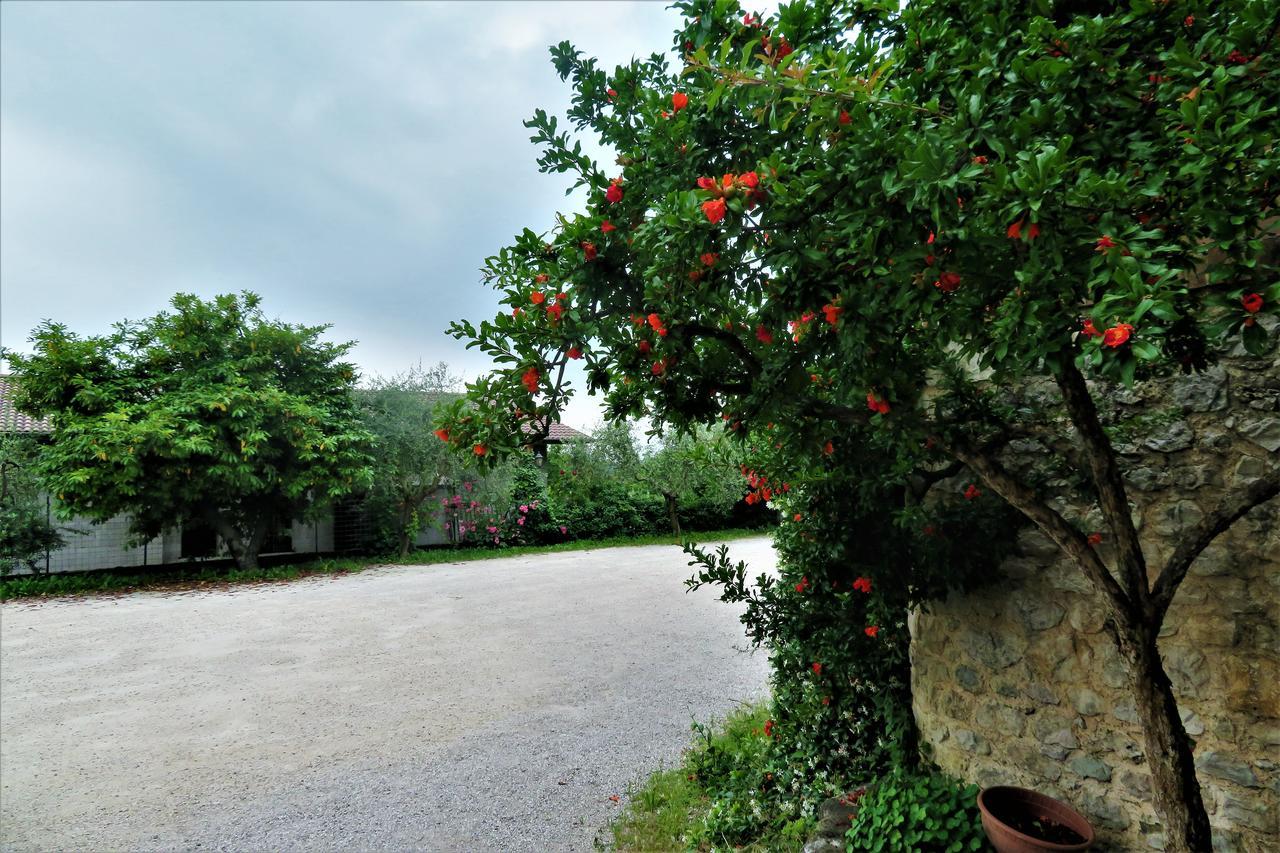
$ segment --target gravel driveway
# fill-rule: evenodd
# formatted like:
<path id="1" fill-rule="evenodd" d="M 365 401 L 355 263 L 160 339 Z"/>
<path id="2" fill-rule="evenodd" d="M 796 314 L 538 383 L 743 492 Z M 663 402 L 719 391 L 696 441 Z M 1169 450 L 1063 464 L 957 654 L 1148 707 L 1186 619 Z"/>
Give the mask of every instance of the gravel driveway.
<path id="1" fill-rule="evenodd" d="M 719 715 L 765 692 L 767 662 L 763 653 L 747 654 L 737 610 L 717 601 L 709 589 L 685 595 L 686 557 L 674 546 L 596 550 L 424 567 L 386 567 L 351 576 L 187 593 L 157 593 L 0 607 L 0 846 L 5 850 L 227 849 L 232 850 L 589 850 L 631 782 L 676 759 L 690 738 L 689 721 Z M 775 557 L 767 539 L 732 542 L 731 553 L 759 570 L 772 569 Z"/>

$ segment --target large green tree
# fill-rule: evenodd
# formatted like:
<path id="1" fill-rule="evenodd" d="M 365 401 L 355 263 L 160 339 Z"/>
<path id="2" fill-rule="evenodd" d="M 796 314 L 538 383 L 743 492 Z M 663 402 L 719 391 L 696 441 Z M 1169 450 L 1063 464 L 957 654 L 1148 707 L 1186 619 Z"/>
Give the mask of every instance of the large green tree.
<path id="1" fill-rule="evenodd" d="M 263 316 L 258 295 L 248 293 L 205 301 L 187 293 L 174 296 L 171 309 L 139 322 L 121 322 L 109 335 L 81 337 L 50 321 L 33 331 L 34 353 L 8 355 L 16 376 L 18 408 L 53 421 L 52 443 L 40 454 L 40 474 L 64 516 L 81 515 L 100 521 L 127 513 L 134 535 L 143 540 L 180 525 L 198 523 L 212 525 L 242 569 L 256 567 L 260 549 L 271 528 L 305 516 L 369 480 L 368 435 L 361 427 L 353 395 L 355 369 L 343 359 L 351 345 L 323 341 L 324 327 L 294 326 Z"/>
<path id="2" fill-rule="evenodd" d="M 588 209 L 560 217 L 547 235 L 528 231 L 488 261 L 487 273 L 507 307 L 494 321 L 458 324 L 454 332 L 494 356 L 500 369 L 470 386 L 473 408 L 454 412 L 452 441 L 496 454 L 519 445 L 521 419 L 553 419 L 572 390 L 562 366 L 582 358 L 589 390 L 604 394 L 610 416 L 647 415 L 659 426 L 683 428 L 722 420 L 734 433 L 764 436 L 799 469 L 843 464 L 839 443 L 858 442 L 878 453 L 880 478 L 908 485 L 959 471 L 1002 498 L 1061 549 L 1101 596 L 1109 629 L 1128 668 L 1168 850 L 1208 850 L 1210 831 L 1187 738 L 1156 643 L 1166 613 L 1192 562 L 1222 531 L 1280 490 L 1276 467 L 1182 532 L 1162 565 L 1149 564 L 1133 519 L 1124 465 L 1103 425 L 1091 378 L 1134 383 L 1167 371 L 1200 369 L 1219 347 L 1237 343 L 1259 358 L 1274 359 L 1274 317 L 1280 294 L 1273 240 L 1280 162 L 1276 139 L 1280 89 L 1273 53 L 1280 20 L 1273 0 L 1131 0 L 914 0 L 910 3 L 837 0 L 789 4 L 764 22 L 729 0 L 688 0 L 675 44 L 684 64 L 673 74 L 661 54 L 607 72 L 566 43 L 552 49 L 554 64 L 575 90 L 570 120 L 618 152 L 617 166 L 606 170 L 542 111 L 530 121 L 544 171 L 568 173 L 591 194 Z M 1036 441 L 1104 520 L 1105 548 L 1028 480 L 1002 465 L 1000 451 L 1013 439 Z M 1017 407 L 1002 405 L 991 391 L 1043 378 L 1057 390 Z"/>
<path id="3" fill-rule="evenodd" d="M 408 554 L 415 538 L 430 520 L 425 504 L 444 484 L 457 479 L 462 469 L 458 459 L 436 435 L 433 414 L 437 405 L 456 396 L 461 380 L 449 373 L 447 364 L 441 362 L 430 368 L 418 366 L 391 377 L 376 377 L 359 395 L 363 423 L 373 437 L 372 451 L 374 474 L 370 492 L 371 509 L 389 520 L 400 556 Z"/>

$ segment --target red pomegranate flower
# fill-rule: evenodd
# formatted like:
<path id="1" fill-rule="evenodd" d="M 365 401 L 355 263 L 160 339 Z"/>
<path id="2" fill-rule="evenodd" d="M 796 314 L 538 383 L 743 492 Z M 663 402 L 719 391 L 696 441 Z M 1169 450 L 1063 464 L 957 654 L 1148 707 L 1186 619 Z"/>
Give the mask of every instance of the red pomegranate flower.
<path id="1" fill-rule="evenodd" d="M 1104 252 L 1116 246 L 1116 244 L 1109 235 L 1102 235 L 1096 242 L 1096 251 L 1100 252 Z"/>
<path id="2" fill-rule="evenodd" d="M 772 344 L 774 339 L 770 331 L 763 325 L 758 325 L 755 334 L 758 340 L 762 343 L 768 345 Z"/>
<path id="3" fill-rule="evenodd" d="M 886 399 L 880 397 L 873 391 L 868 393 L 866 399 L 869 410 L 882 415 L 890 413 L 891 409 Z"/>
<path id="4" fill-rule="evenodd" d="M 765 736 L 772 737 L 775 726 L 774 720 L 770 719 L 765 722 L 763 729 Z"/>
<path id="5" fill-rule="evenodd" d="M 871 580 L 863 575 L 855 580 L 852 585 L 855 590 L 860 591 L 866 594 L 870 594 L 872 586 Z"/>
<path id="6" fill-rule="evenodd" d="M 1087 541 L 1090 546 L 1098 546 L 1102 541 L 1102 534 L 1095 532 L 1088 535 Z"/>
<path id="7" fill-rule="evenodd" d="M 811 665 L 811 668 L 814 674 L 820 676 L 822 672 L 823 666 L 820 662 L 816 662 Z"/>
<path id="8" fill-rule="evenodd" d="M 822 309 L 826 322 L 832 326 L 835 327 L 843 310 L 841 307 L 833 304 L 825 304 Z"/>
<path id="9" fill-rule="evenodd" d="M 478 456 L 485 456 L 488 452 L 488 448 L 483 444 L 476 444 L 473 448 L 473 453 Z"/>
<path id="10" fill-rule="evenodd" d="M 651 345 L 649 341 L 642 340 L 638 343 L 637 348 L 642 355 L 647 355 L 651 350 Z"/>
<path id="11" fill-rule="evenodd" d="M 541 375 L 539 370 L 535 367 L 530 367 L 522 376 L 522 383 L 527 390 L 531 393 L 537 393 L 539 381 Z"/>
<path id="12" fill-rule="evenodd" d="M 1096 328 L 1091 318 L 1087 318 L 1083 324 L 1082 333 L 1087 337 L 1101 337 L 1103 333 Z"/>
<path id="13" fill-rule="evenodd" d="M 1264 303 L 1263 297 L 1257 293 L 1249 293 L 1241 298 L 1242 307 L 1249 313 L 1257 313 L 1262 307 Z"/>
<path id="14" fill-rule="evenodd" d="M 807 576 L 802 577 L 801 581 L 795 585 L 796 592 L 800 593 L 804 593 L 807 589 L 809 585 L 808 581 Z"/>
<path id="15" fill-rule="evenodd" d="M 834 451 L 833 441 L 828 440 L 823 447 L 823 451 L 825 455 L 832 455 Z"/>
<path id="16" fill-rule="evenodd" d="M 936 282 L 933 285 L 946 294 L 952 293 L 957 290 L 961 281 L 960 274 L 953 272 L 942 272 Z"/>
<path id="17" fill-rule="evenodd" d="M 965 499 L 971 501 L 981 496 L 982 492 L 975 484 L 969 484 L 964 493 Z"/>
<path id="18" fill-rule="evenodd" d="M 574 360 L 582 358 L 583 354 L 582 350 L 576 346 L 572 346 L 567 352 L 567 357 Z"/>
<path id="19" fill-rule="evenodd" d="M 759 177 L 757 173 L 753 171 L 749 171 L 737 177 L 737 183 L 746 188 L 751 189 L 756 189 L 759 185 Z"/>
<path id="20" fill-rule="evenodd" d="M 726 201 L 722 198 L 710 200 L 702 203 L 701 207 L 704 214 L 710 223 L 715 224 L 719 223 L 724 217 L 726 213 Z"/>
<path id="21" fill-rule="evenodd" d="M 1126 323 L 1121 323 L 1106 330 L 1103 335 L 1103 344 L 1108 347 L 1117 348 L 1129 341 L 1134 327 Z"/>
<path id="22" fill-rule="evenodd" d="M 673 111 L 677 112 L 685 108 L 688 104 L 689 99 L 687 95 L 681 92 L 674 92 L 671 98 Z"/>
<path id="23" fill-rule="evenodd" d="M 435 429 L 434 434 L 441 440 L 447 442 L 450 440 L 450 435 L 449 431 L 445 428 Z"/>
<path id="24" fill-rule="evenodd" d="M 531 303 L 535 305 L 540 305 L 545 301 L 546 297 L 542 292 L 538 291 L 531 292 L 530 299 Z"/>
<path id="25" fill-rule="evenodd" d="M 864 633 L 869 637 L 874 638 L 877 636 L 879 630 L 879 626 L 869 626 L 864 629 Z"/>
<path id="26" fill-rule="evenodd" d="M 594 243 L 585 240 L 581 245 L 586 260 L 591 261 L 595 260 L 598 254 L 598 250 Z"/>
<path id="27" fill-rule="evenodd" d="M 666 368 L 665 360 L 660 360 L 652 364 L 651 371 L 652 375 L 656 376 L 661 375 L 665 372 Z"/>
<path id="28" fill-rule="evenodd" d="M 708 177 L 699 177 L 696 181 L 698 188 L 705 190 L 718 190 L 718 184 L 715 179 Z"/>
<path id="29" fill-rule="evenodd" d="M 846 110 L 841 110 L 838 117 L 838 123 L 842 125 L 849 125 L 851 122 L 851 118 L 849 114 Z"/>
<path id="30" fill-rule="evenodd" d="M 715 265 L 719 258 L 719 253 L 707 252 L 701 255 L 700 259 L 703 265 L 710 267 Z"/>
<path id="31" fill-rule="evenodd" d="M 604 233 L 608 233 L 616 230 L 616 226 L 606 219 L 602 222 L 601 227 L 601 231 Z"/>
<path id="32" fill-rule="evenodd" d="M 624 193 L 620 185 L 618 180 L 614 180 L 606 192 L 605 197 L 608 202 L 615 205 L 623 199 Z"/>

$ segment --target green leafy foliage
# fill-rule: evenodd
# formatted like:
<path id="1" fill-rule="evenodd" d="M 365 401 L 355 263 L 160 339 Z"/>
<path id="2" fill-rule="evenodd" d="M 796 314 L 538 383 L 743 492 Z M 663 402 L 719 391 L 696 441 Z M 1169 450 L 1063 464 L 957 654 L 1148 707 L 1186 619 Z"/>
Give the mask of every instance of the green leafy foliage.
<path id="1" fill-rule="evenodd" d="M 30 413 L 52 417 L 53 442 L 40 453 L 39 474 L 65 516 L 80 515 L 100 521 L 128 513 L 134 534 L 142 541 L 186 522 L 212 524 L 243 568 L 251 567 L 271 526 L 304 516 L 369 481 L 368 433 L 361 428 L 353 395 L 355 370 L 342 359 L 351 346 L 323 341 L 324 327 L 293 326 L 264 317 L 257 295 L 219 296 L 209 302 L 181 293 L 172 299 L 172 309 L 140 322 L 118 324 L 111 335 L 81 338 L 57 323 L 44 323 L 33 332 L 34 354 L 9 356 L 17 385 L 17 406 Z"/>
<path id="2" fill-rule="evenodd" d="M 458 457 L 435 434 L 433 411 L 441 402 L 453 398 L 460 381 L 449 374 L 447 365 L 442 362 L 431 368 L 415 367 L 393 377 L 376 379 L 358 393 L 362 424 L 372 437 L 370 448 L 373 473 L 365 504 L 378 529 L 383 532 L 383 550 L 393 545 L 402 554 L 407 554 L 417 534 L 433 520 L 435 507 L 427 503 L 440 489 L 460 478 L 463 469 Z"/>
<path id="3" fill-rule="evenodd" d="M 3 431 L 6 425 L 0 423 L 0 575 L 24 569 L 33 572 L 42 570 L 44 554 L 62 547 L 65 540 L 49 519 L 45 501 L 41 495 L 36 474 L 36 462 L 40 448 L 34 437 Z"/>
<path id="4" fill-rule="evenodd" d="M 891 853 L 958 853 L 989 850 L 976 802 L 978 786 L 963 785 L 944 775 L 935 773 L 912 773 L 899 771 L 884 777 L 874 784 L 859 801 L 859 812 L 847 834 L 848 850 Z"/>

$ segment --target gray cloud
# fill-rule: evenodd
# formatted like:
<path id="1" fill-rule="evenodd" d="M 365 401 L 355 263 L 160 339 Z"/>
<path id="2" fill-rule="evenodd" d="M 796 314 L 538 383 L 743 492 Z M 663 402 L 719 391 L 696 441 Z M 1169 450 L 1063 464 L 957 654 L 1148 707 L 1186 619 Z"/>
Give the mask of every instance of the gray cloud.
<path id="1" fill-rule="evenodd" d="M 667 46 L 677 18 L 660 3 L 119 3 L 74 4 L 6 2 L 0 6 L 0 332 L 3 344 L 20 350 L 34 325 L 50 317 L 86 334 L 103 331 L 115 320 L 155 313 L 176 290 L 209 295 L 248 288 L 263 294 L 268 312 L 294 322 L 334 323 L 333 337 L 360 341 L 354 356 L 366 372 L 389 373 L 420 360 L 445 359 L 472 376 L 485 365 L 442 332 L 455 318 L 491 316 L 497 301 L 477 280 L 482 260 L 525 226 L 545 228 L 565 202 L 563 176 L 539 176 L 523 122 L 539 105 L 562 114 L 570 94 L 550 66 L 545 46 L 564 38 L 611 66 Z M 595 406 L 578 403 L 566 420 L 589 423 Z"/>

